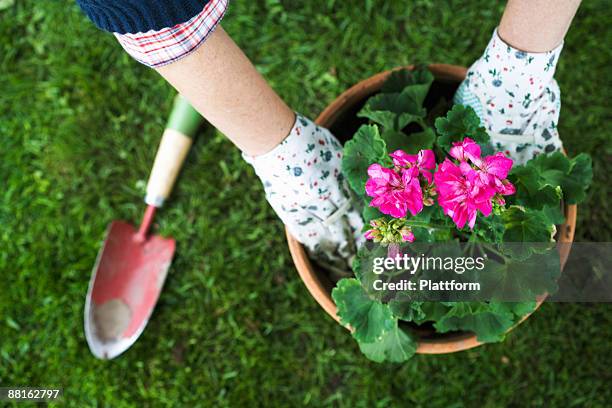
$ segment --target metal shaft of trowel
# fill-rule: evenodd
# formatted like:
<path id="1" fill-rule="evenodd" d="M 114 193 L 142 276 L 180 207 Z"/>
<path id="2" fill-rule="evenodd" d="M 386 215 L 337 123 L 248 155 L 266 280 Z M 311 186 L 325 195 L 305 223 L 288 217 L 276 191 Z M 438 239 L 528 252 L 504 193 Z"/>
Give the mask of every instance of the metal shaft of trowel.
<path id="1" fill-rule="evenodd" d="M 139 229 L 134 239 L 138 242 L 144 242 L 151 225 L 154 218 L 157 207 L 151 205 L 147 205 L 146 209 L 143 216 Z"/>

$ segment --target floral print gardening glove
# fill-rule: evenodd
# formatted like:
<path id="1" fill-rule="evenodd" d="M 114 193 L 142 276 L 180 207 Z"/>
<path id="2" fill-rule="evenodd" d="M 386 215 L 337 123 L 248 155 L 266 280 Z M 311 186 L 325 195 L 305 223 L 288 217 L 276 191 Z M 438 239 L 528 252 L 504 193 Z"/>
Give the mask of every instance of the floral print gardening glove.
<path id="1" fill-rule="evenodd" d="M 356 245 L 363 241 L 362 227 L 363 223 L 361 216 L 353 207 L 349 188 L 341 172 L 342 152 L 342 145 L 327 129 L 320 127 L 298 114 L 294 125 L 288 137 L 271 151 L 263 155 L 252 157 L 243 154 L 244 159 L 254 167 L 256 173 L 263 182 L 267 200 L 294 237 L 304 245 L 312 256 L 321 264 L 341 274 L 345 271 L 350 271 L 351 258 L 356 252 Z"/>
<path id="2" fill-rule="evenodd" d="M 476 112 L 489 133 L 493 147 L 499 151 L 503 151 L 514 159 L 516 164 L 522 164 L 542 152 L 548 153 L 562 149 L 562 144 L 557 129 L 560 107 L 560 90 L 553 76 L 563 44 L 550 51 L 542 53 L 531 53 L 518 50 L 503 42 L 495 31 L 483 55 L 469 68 L 466 79 L 461 84 L 454 98 L 455 103 L 471 106 Z"/>

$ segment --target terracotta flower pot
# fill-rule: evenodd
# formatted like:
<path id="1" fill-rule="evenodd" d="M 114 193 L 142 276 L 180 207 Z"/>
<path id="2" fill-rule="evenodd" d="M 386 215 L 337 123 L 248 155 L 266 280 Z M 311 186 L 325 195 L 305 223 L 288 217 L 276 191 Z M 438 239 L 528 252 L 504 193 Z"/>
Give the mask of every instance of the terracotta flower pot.
<path id="1" fill-rule="evenodd" d="M 329 129 L 343 142 L 349 139 L 364 120 L 356 117 L 356 113 L 361 109 L 368 97 L 378 92 L 391 71 L 385 71 L 359 82 L 338 96 L 316 119 L 316 123 Z M 338 321 L 337 308 L 331 297 L 331 292 L 334 286 L 326 272 L 311 263 L 303 246 L 286 231 L 289 248 L 295 265 L 301 278 L 313 297 L 331 317 Z M 416 328 L 414 332 L 418 339 L 417 353 L 426 354 L 437 354 L 450 353 L 469 349 L 481 345 L 473 332 L 451 332 L 442 334 Z M 424 104 L 430 108 L 442 95 L 450 100 L 460 82 L 465 78 L 467 68 L 444 64 L 433 64 L 428 67 L 435 77 L 435 81 Z M 566 223 L 557 227 L 557 241 L 564 243 L 573 242 L 577 211 L 576 205 L 569 205 L 564 208 Z M 569 254 L 570 245 L 561 245 L 560 255 L 562 268 Z M 538 300 L 538 308 L 543 301 L 543 297 Z M 413 65 L 405 68 L 413 69 Z"/>

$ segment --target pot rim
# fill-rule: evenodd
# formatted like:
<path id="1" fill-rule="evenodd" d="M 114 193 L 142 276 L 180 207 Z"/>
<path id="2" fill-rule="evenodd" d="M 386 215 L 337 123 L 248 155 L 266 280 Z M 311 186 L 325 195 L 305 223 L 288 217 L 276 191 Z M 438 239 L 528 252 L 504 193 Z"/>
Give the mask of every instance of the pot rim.
<path id="1" fill-rule="evenodd" d="M 286 235 L 290 252 L 295 265 L 302 280 L 310 293 L 324 310 L 335 320 L 340 323 L 336 306 L 331 296 L 333 284 L 314 267 L 301 243 L 291 236 L 290 232 L 285 228 Z M 404 68 L 415 69 L 414 64 L 380 72 L 359 82 L 342 93 L 324 109 L 315 121 L 318 125 L 329 128 L 339 117 L 357 102 L 378 91 L 386 79 L 393 71 Z M 477 340 L 476 335 L 471 332 L 451 332 L 438 335 L 432 338 L 418 337 L 417 354 L 440 354 L 451 353 L 470 349 L 483 344 Z M 428 68 L 438 80 L 454 81 L 461 82 L 465 77 L 468 69 L 460 66 L 445 64 L 429 64 Z M 557 227 L 558 242 L 565 243 L 573 243 L 577 214 L 577 205 L 566 205 L 564 211 L 566 220 L 564 224 Z M 568 258 L 571 245 L 563 245 L 560 254 L 562 268 Z M 545 300 L 546 294 L 537 298 L 536 311 Z M 515 325 L 508 330 L 509 332 L 529 317 L 531 313 L 524 317 Z"/>

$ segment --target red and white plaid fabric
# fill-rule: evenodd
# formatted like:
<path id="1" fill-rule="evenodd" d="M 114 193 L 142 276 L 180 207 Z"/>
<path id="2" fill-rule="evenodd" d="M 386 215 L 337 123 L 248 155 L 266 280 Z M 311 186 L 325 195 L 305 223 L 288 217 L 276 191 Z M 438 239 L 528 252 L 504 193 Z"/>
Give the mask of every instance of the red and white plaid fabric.
<path id="1" fill-rule="evenodd" d="M 202 11 L 186 22 L 178 24 L 173 27 L 165 28 L 157 31 L 151 30 L 145 33 L 125 34 L 114 34 L 125 51 L 138 61 L 150 67 L 158 67 L 168 64 L 186 56 L 198 48 L 214 30 L 226 12 L 229 0 L 212 0 L 207 3 Z"/>

